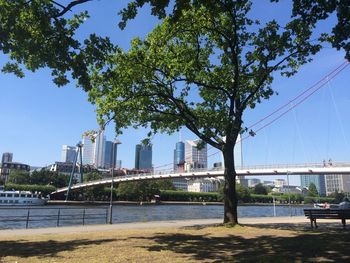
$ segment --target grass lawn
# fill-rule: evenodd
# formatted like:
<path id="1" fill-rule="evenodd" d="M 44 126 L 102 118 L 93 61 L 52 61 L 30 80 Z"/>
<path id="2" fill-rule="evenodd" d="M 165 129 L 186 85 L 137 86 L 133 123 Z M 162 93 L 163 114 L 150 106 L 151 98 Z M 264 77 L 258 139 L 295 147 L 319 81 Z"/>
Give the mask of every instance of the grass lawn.
<path id="1" fill-rule="evenodd" d="M 100 262 L 199 262 L 313 262 L 317 261 L 332 262 L 350 262 L 350 231 L 340 229 L 339 224 L 335 227 L 320 227 L 319 230 L 313 231 L 304 226 L 290 225 L 275 225 L 245 226 L 238 226 L 231 228 L 216 226 L 177 229 L 173 228 L 146 229 L 140 230 L 125 230 L 98 232 L 92 232 L 52 235 L 38 235 L 23 237 L 0 238 L 0 262 Z"/>

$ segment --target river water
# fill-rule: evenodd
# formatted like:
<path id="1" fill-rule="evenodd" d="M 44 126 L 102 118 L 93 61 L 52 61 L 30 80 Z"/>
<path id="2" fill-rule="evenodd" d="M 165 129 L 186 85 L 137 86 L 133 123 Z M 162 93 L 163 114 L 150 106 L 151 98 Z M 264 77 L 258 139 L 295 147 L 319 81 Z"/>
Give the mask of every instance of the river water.
<path id="1" fill-rule="evenodd" d="M 106 223 L 108 215 L 107 216 L 108 206 L 73 206 L 53 206 L 31 207 L 0 207 L 0 229 L 25 228 L 28 220 L 28 228 L 47 227 L 76 225 L 89 224 L 102 224 Z M 173 220 L 222 218 L 223 218 L 223 205 L 128 205 L 113 205 L 113 223 L 122 223 L 143 222 Z M 275 206 L 265 206 L 238 206 L 238 213 L 239 217 L 263 217 L 282 216 L 298 216 L 303 215 L 303 206 Z"/>

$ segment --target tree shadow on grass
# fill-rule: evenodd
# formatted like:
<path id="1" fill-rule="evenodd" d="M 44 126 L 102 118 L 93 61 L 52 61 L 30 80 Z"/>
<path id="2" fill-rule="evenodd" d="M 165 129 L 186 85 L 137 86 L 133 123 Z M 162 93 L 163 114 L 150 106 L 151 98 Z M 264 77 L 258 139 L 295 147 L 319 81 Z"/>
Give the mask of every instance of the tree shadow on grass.
<path id="1" fill-rule="evenodd" d="M 318 228 L 311 228 L 310 224 L 300 223 L 263 223 L 251 225 L 249 224 L 241 224 L 241 226 L 251 226 L 259 228 L 275 229 L 282 230 L 300 231 L 304 232 L 317 233 L 337 233 L 350 234 L 350 226 L 348 226 L 344 230 L 342 224 L 333 222 L 322 222 L 317 221 Z"/>
<path id="2" fill-rule="evenodd" d="M 295 236 L 276 236 L 268 235 L 251 238 L 245 238 L 240 235 L 215 236 L 207 235 L 185 234 L 158 234 L 153 237 L 137 237 L 139 238 L 150 239 L 157 244 L 143 247 L 151 251 L 161 251 L 168 250 L 179 254 L 183 257 L 189 259 L 210 262 L 312 262 L 317 261 L 340 262 L 350 262 L 350 236 L 348 232 L 344 234 L 338 231 L 333 233 L 300 233 Z"/>
<path id="3" fill-rule="evenodd" d="M 21 258 L 31 257 L 35 256 L 40 258 L 47 257 L 57 257 L 58 252 L 67 251 L 72 251 L 79 247 L 86 246 L 96 245 L 100 245 L 104 243 L 113 242 L 117 239 L 104 239 L 94 240 L 82 239 L 80 240 L 58 241 L 53 240 L 43 241 L 12 240 L 10 241 L 0 241 L 0 257 L 10 256 L 23 257 Z"/>

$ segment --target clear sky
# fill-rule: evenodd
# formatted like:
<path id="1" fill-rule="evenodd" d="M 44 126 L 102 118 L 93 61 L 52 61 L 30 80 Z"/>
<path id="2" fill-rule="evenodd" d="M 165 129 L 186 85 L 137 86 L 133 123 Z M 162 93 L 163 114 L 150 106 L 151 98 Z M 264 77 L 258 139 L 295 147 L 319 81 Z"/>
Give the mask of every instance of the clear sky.
<path id="1" fill-rule="evenodd" d="M 49 70 L 43 69 L 34 73 L 28 72 L 25 78 L 19 79 L 12 75 L 0 74 L 0 154 L 4 152 L 13 152 L 15 161 L 37 166 L 44 166 L 60 160 L 61 148 L 62 144 L 75 145 L 80 139 L 84 131 L 98 128 L 94 108 L 87 100 L 87 95 L 73 83 L 63 88 L 58 88 L 52 83 Z M 253 165 L 320 162 L 324 159 L 336 161 L 350 161 L 350 124 L 349 120 L 350 104 L 350 65 L 332 81 L 295 109 L 265 129 L 261 130 L 254 138 L 249 138 L 243 141 L 243 157 L 245 165 Z M 345 53 L 327 47 L 316 56 L 312 62 L 302 67 L 297 75 L 291 78 L 283 78 L 276 76 L 273 86 L 280 94 L 264 102 L 253 110 L 247 111 L 243 119 L 248 126 L 287 102 L 341 64 Z M 132 38 L 136 36 L 143 37 L 160 21 L 149 15 L 149 10 L 144 9 L 137 18 L 129 23 L 123 32 L 117 26 L 119 19 L 116 12 L 126 5 L 124 1 L 94 1 L 85 5 L 91 15 L 78 33 L 81 38 L 92 32 L 110 36 L 115 43 L 127 49 Z M 118 150 L 118 159 L 122 159 L 123 167 L 133 168 L 134 164 L 135 145 L 145 138 L 147 131 L 128 129 L 118 138 L 122 143 Z M 158 134 L 153 141 L 153 160 L 154 166 L 172 163 L 174 146 L 179 139 L 179 133 L 172 136 Z M 258 1 L 257 11 L 264 8 L 263 18 L 274 17 L 282 21 L 287 17 L 284 13 L 288 5 L 282 6 L 280 12 L 265 7 L 266 1 Z M 114 139 L 114 128 L 111 124 L 106 131 L 107 139 Z M 197 139 L 190 132 L 182 130 L 182 139 Z M 222 158 L 217 154 L 209 158 L 210 164 Z M 5 55 L 0 55 L 0 66 L 6 62 Z M 299 180 L 295 178 L 290 181 L 298 185 Z M 214 149 L 209 149 L 209 155 L 217 151 Z M 252 16 L 258 16 L 259 12 L 255 11 Z"/>

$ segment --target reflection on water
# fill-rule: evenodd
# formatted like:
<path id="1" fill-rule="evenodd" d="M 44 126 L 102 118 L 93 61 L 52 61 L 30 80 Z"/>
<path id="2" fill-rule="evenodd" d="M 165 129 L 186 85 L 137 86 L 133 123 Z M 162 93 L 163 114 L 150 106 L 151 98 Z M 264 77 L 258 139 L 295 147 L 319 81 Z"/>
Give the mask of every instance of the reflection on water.
<path id="1" fill-rule="evenodd" d="M 121 223 L 142 222 L 157 221 L 195 219 L 223 218 L 223 206 L 219 205 L 145 205 L 141 206 L 135 205 L 113 205 L 113 223 Z M 102 224 L 106 223 L 107 217 L 107 207 L 75 206 L 44 206 L 40 207 L 30 208 L 30 220 L 28 228 L 64 226 L 87 224 Z M 28 207 L 16 208 L 12 207 L 0 207 L 0 229 L 19 228 L 26 228 L 26 220 L 28 213 Z M 238 213 L 239 217 L 269 217 L 274 216 L 274 210 L 273 206 L 238 206 Z M 283 206 L 276 206 L 276 216 L 302 216 L 304 207 L 300 206 L 295 207 Z M 57 220 L 59 212 L 60 216 L 59 223 Z"/>

